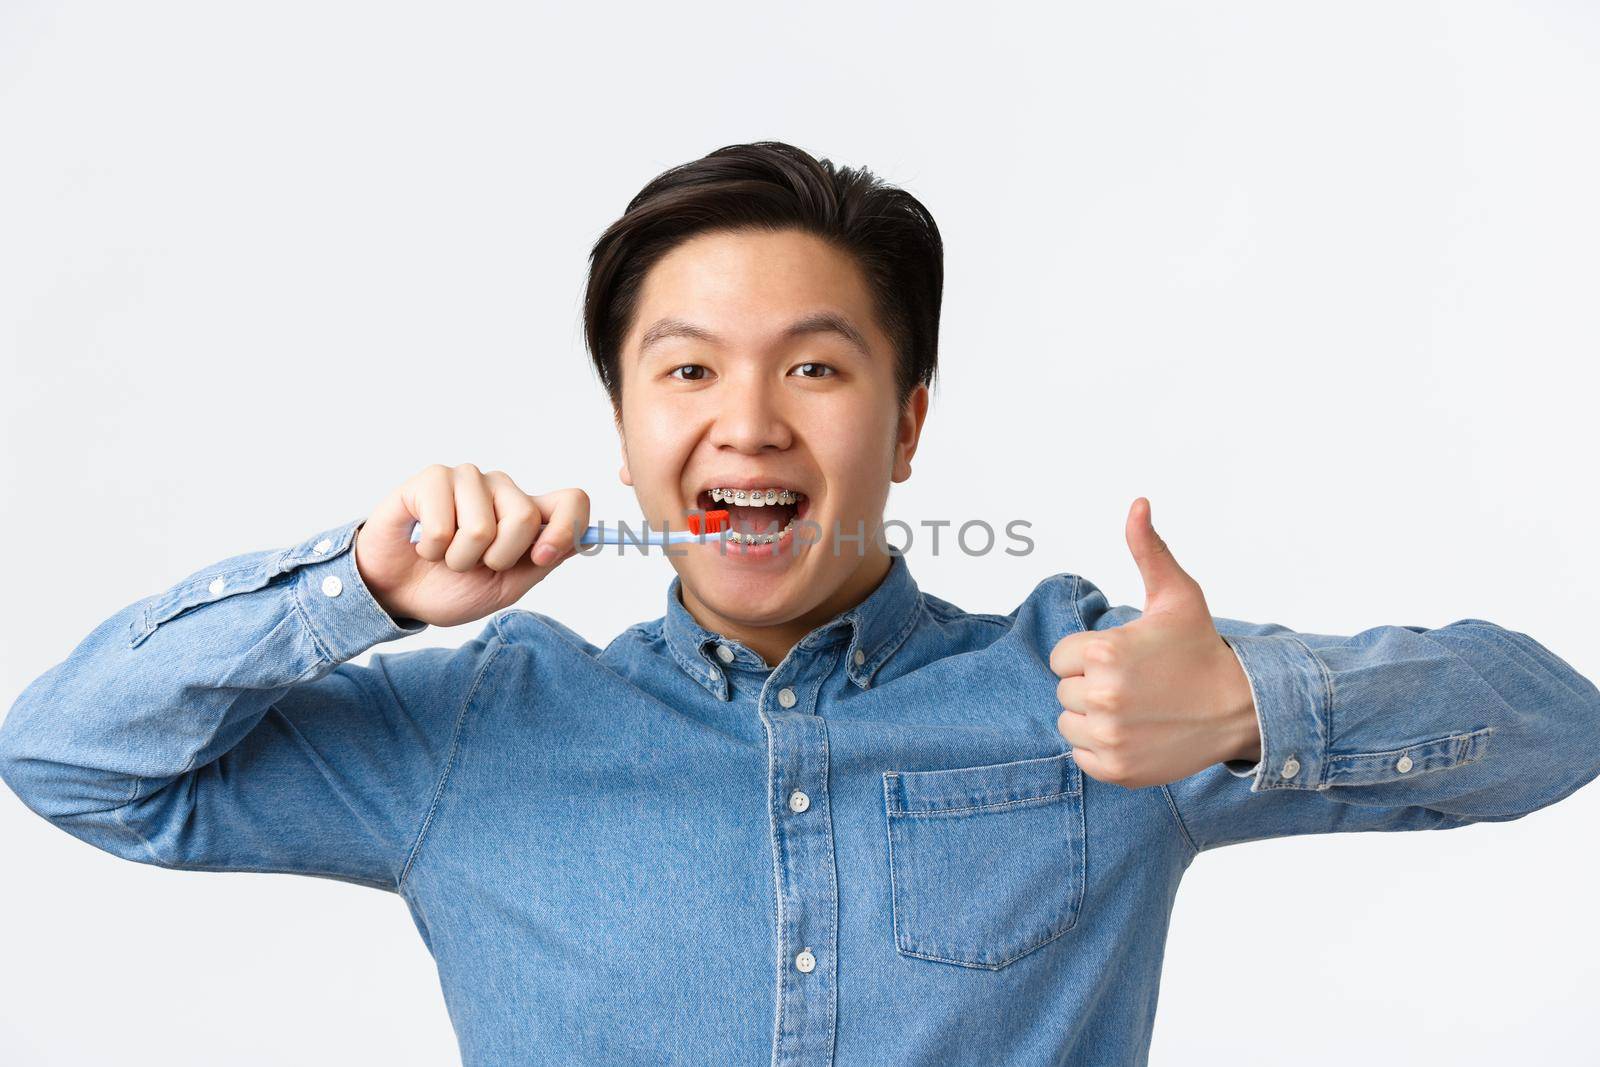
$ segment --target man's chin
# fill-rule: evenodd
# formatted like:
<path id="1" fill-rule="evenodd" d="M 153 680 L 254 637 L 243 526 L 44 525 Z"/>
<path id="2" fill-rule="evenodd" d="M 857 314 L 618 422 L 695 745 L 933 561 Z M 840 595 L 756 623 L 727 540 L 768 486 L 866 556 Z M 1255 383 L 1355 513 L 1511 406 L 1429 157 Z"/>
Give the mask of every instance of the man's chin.
<path id="1" fill-rule="evenodd" d="M 801 580 L 800 559 L 786 557 L 764 560 L 754 566 L 751 561 L 733 559 L 731 545 L 729 558 L 720 556 L 714 548 L 701 559 L 691 561 L 678 569 L 683 585 L 703 604 L 727 618 L 755 625 L 770 625 L 791 618 L 806 594 L 815 592 L 815 583 Z"/>

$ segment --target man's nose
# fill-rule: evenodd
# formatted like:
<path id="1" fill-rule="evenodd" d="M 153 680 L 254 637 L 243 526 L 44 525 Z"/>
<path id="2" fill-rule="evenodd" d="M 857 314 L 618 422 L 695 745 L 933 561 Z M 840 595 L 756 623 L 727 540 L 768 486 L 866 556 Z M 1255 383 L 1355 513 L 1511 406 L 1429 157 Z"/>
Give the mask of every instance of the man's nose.
<path id="1" fill-rule="evenodd" d="M 718 392 L 718 408 L 711 442 L 717 446 L 732 448 L 741 452 L 756 453 L 766 449 L 787 449 L 792 441 L 791 428 L 784 412 L 782 402 L 773 385 L 754 376 L 740 378 L 730 377 Z"/>

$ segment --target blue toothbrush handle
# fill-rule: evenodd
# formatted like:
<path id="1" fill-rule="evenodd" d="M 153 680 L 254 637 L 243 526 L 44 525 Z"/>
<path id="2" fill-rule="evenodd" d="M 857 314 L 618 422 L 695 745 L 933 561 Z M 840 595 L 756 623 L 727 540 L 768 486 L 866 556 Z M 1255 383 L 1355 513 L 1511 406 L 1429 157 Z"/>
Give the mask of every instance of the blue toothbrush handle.
<path id="1" fill-rule="evenodd" d="M 578 543 L 582 545 L 598 545 L 634 544 L 636 540 L 631 536 L 624 538 L 620 529 L 607 529 L 603 531 L 600 526 L 589 526 L 579 538 Z M 701 536 L 686 530 L 674 531 L 664 534 L 652 530 L 647 532 L 639 541 L 644 544 L 655 545 L 676 544 L 700 540 Z M 410 543 L 415 544 L 421 541 L 421 522 L 414 522 L 410 534 Z M 704 535 L 717 538 L 717 534 Z"/>

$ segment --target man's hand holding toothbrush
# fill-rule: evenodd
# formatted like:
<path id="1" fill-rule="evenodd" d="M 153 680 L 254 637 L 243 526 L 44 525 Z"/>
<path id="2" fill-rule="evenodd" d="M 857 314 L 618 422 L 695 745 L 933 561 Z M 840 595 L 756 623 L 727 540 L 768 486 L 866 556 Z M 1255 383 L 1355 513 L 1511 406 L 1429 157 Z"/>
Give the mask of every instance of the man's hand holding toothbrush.
<path id="1" fill-rule="evenodd" d="M 522 491 L 504 471 L 484 472 L 470 462 L 452 467 L 434 463 L 416 474 L 387 496 L 356 532 L 356 568 L 381 607 L 395 619 L 413 619 L 442 627 L 477 621 L 513 604 L 576 551 L 575 532 L 587 526 L 591 501 L 584 491 L 573 487 L 533 496 Z M 412 528 L 420 522 L 420 539 L 412 543 Z"/>

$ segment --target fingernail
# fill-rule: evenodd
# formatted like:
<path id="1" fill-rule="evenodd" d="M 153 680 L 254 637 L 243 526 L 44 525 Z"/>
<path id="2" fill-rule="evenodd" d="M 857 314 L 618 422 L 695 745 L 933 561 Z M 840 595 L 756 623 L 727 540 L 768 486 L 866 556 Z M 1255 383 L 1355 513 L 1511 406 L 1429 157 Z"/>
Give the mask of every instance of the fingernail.
<path id="1" fill-rule="evenodd" d="M 556 558 L 556 552 L 554 548 L 547 544 L 541 544 L 535 548 L 533 555 L 533 559 L 536 564 L 542 566 L 547 566 Z"/>

